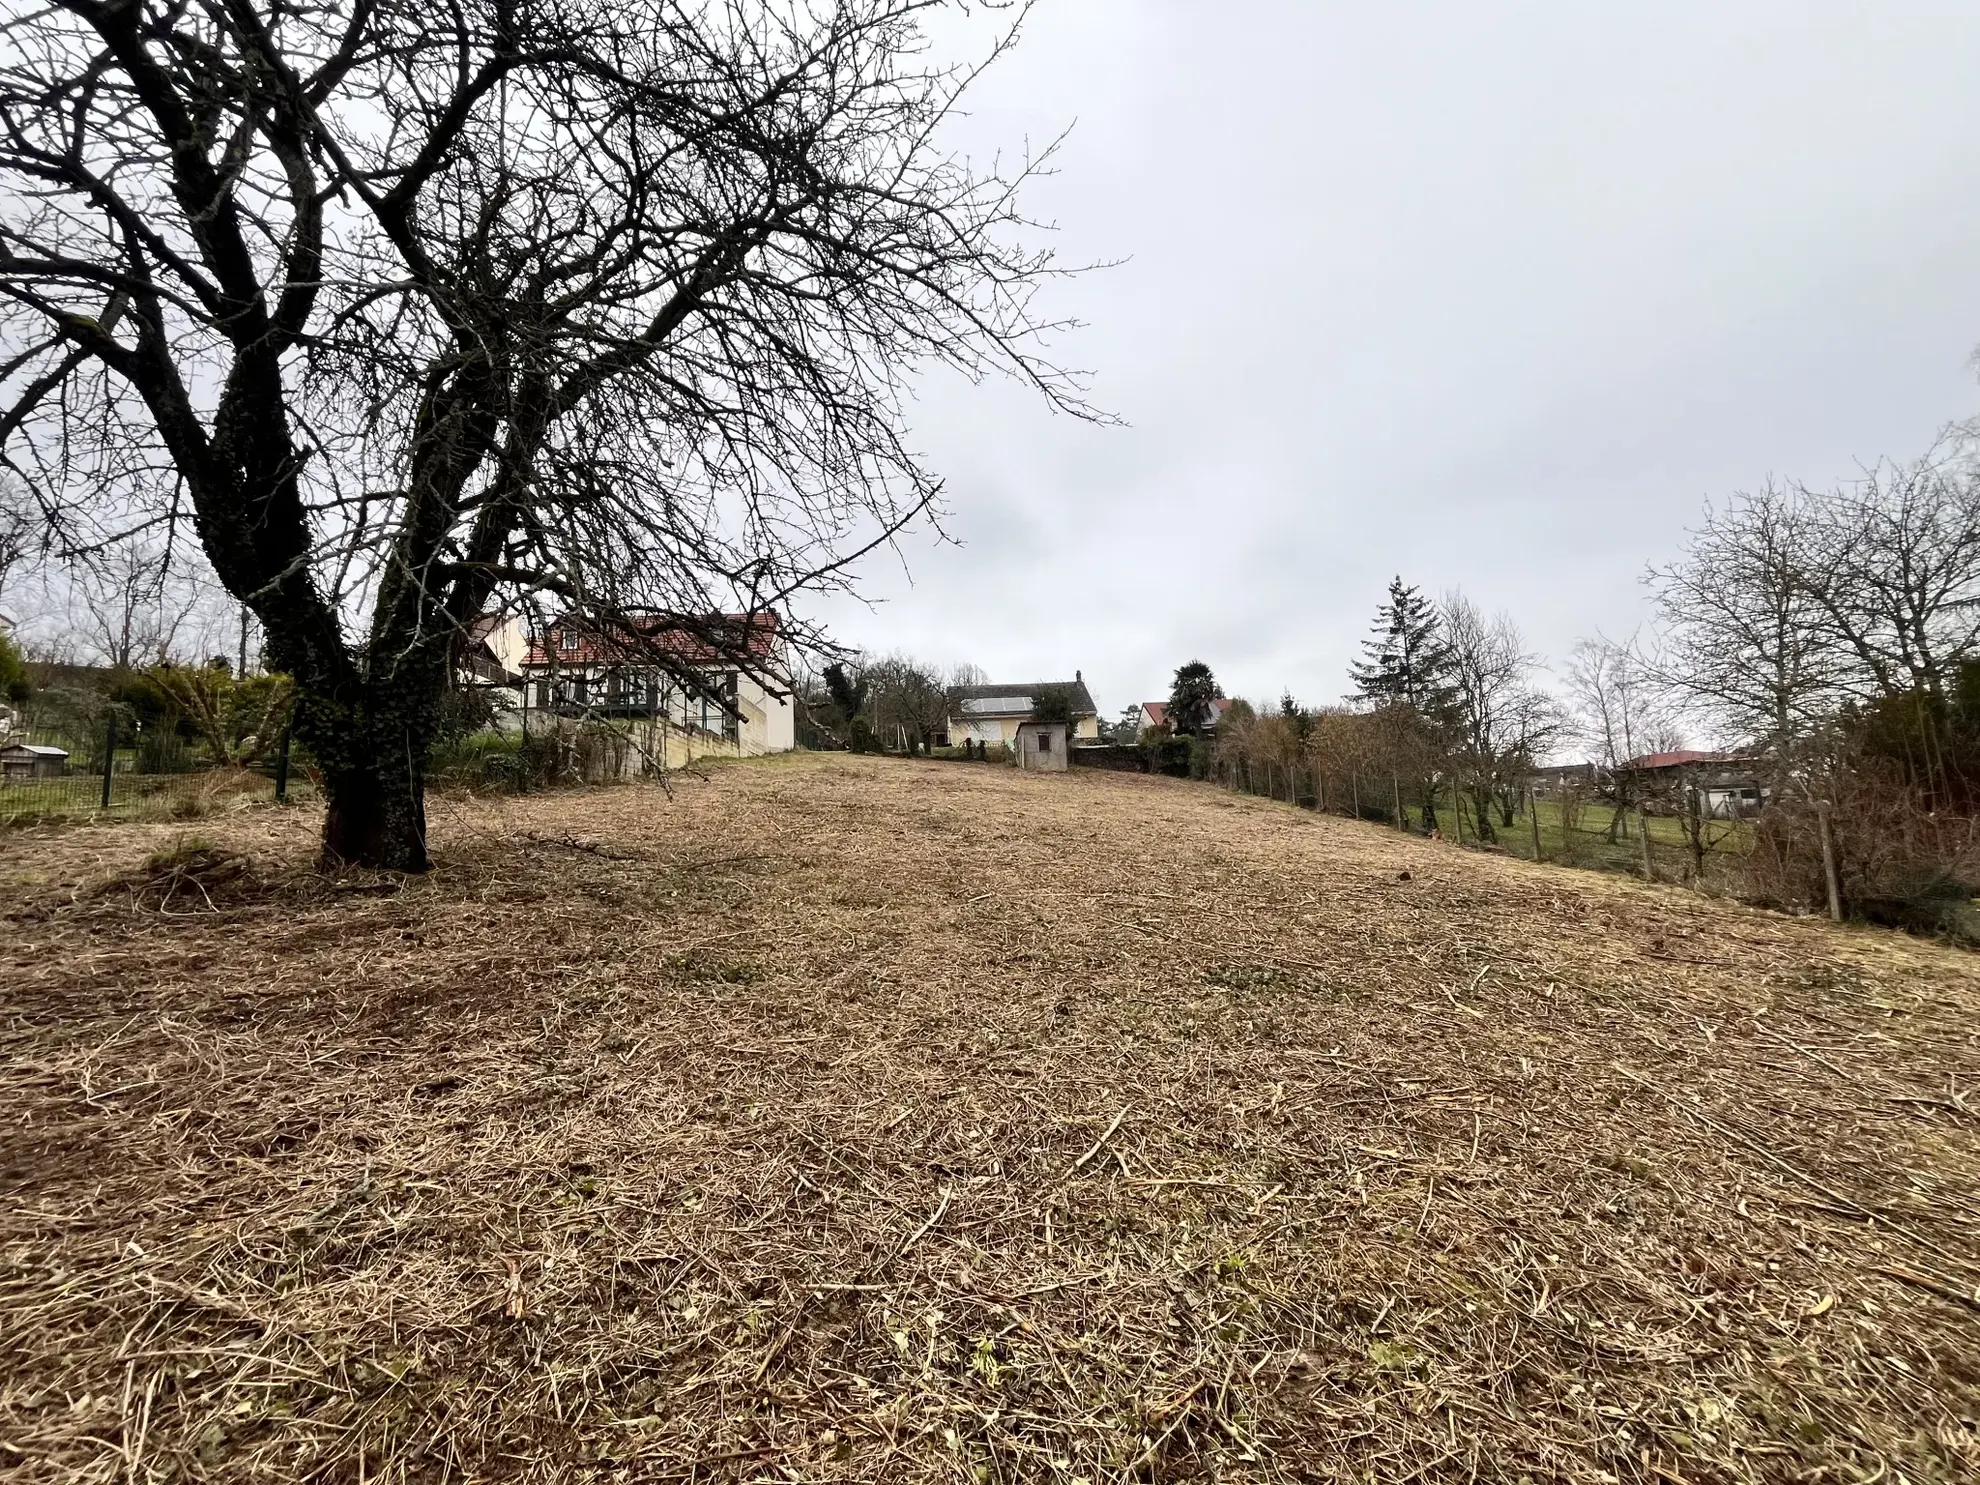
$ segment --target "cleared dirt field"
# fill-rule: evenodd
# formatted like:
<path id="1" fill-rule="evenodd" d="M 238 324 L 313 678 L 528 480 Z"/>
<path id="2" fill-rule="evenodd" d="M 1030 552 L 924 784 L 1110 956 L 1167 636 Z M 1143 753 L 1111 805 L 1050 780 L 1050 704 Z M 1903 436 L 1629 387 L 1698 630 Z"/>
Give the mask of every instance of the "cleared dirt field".
<path id="1" fill-rule="evenodd" d="M 674 786 L 434 806 L 435 875 L 406 883 L 311 874 L 314 817 L 267 810 L 197 827 L 218 849 L 183 869 L 144 866 L 182 831 L 141 825 L 0 836 L 0 882 L 10 900 L 0 972 L 0 1473 L 27 1480 L 1184 1480 L 1969 1481 L 1980 1477 L 1980 986 L 1973 958 L 1884 934 L 1754 913 L 1607 877 L 1522 864 L 1166 780 L 823 757 L 726 766 Z"/>

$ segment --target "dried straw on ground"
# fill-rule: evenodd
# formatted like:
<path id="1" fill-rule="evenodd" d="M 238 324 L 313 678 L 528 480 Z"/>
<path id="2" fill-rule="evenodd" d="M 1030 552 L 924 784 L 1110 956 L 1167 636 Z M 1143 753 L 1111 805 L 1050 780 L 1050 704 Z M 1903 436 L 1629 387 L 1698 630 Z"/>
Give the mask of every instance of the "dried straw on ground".
<path id="1" fill-rule="evenodd" d="M 203 850 L 174 852 L 170 826 L 0 836 L 9 897 L 0 1049 L 0 1453 L 15 1480 L 1298 1480 L 1947 1481 L 1980 1479 L 1980 980 L 1969 957 L 1883 933 L 1770 916 L 1599 876 L 1529 866 L 1165 780 L 820 757 L 719 767 L 703 782 L 437 806 L 432 878 L 323 880 L 307 870 L 315 820 L 269 810 L 206 826 Z"/>

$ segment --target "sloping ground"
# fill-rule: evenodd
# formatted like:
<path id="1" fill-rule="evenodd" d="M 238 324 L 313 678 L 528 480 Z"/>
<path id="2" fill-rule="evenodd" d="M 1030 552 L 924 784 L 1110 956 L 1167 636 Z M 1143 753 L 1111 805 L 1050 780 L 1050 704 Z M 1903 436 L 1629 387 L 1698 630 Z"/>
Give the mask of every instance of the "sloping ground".
<path id="1" fill-rule="evenodd" d="M 146 870 L 165 826 L 0 837 L 0 882 L 18 902 L 0 951 L 0 1452 L 17 1480 L 1195 1480 L 1961 1481 L 1980 1478 L 1980 991 L 1972 959 L 1886 934 L 1768 916 L 1594 875 L 1527 866 L 1166 780 L 833 758 L 730 764 L 676 785 L 435 807 L 436 875 L 409 883 L 319 880 L 306 870 L 313 819 L 263 812 L 205 828 L 215 848 Z"/>

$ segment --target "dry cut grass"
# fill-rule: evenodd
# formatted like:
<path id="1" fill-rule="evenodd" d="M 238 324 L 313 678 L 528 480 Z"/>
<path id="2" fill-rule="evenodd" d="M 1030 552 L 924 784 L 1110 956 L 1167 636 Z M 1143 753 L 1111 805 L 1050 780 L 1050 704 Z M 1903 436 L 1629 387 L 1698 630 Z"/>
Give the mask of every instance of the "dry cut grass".
<path id="1" fill-rule="evenodd" d="M 0 1452 L 14 1480 L 743 1481 L 1973 1481 L 1980 1468 L 1980 977 L 1950 950 L 1502 859 L 1164 780 L 827 757 L 728 766 L 675 786 L 437 806 L 430 879 L 319 879 L 302 812 L 234 817 L 180 849 L 167 825 L 6 836 L 0 878 L 14 905 L 0 952 Z"/>

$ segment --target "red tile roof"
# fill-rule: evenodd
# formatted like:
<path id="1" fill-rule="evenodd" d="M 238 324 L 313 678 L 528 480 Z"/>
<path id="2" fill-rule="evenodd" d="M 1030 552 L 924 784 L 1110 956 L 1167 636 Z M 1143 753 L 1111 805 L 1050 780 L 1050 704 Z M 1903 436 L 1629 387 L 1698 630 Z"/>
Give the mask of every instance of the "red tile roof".
<path id="1" fill-rule="evenodd" d="M 615 636 L 584 620 L 555 620 L 542 635 L 532 639 L 523 666 L 541 667 L 639 661 L 656 651 L 689 665 L 734 663 L 738 650 L 752 659 L 767 660 L 777 657 L 780 635 L 776 614 L 766 612 L 753 615 L 728 614 L 689 619 L 652 616 L 629 620 L 630 637 Z M 578 640 L 572 649 L 561 646 L 566 633 Z"/>
<path id="2" fill-rule="evenodd" d="M 1628 760 L 1618 765 L 1620 769 L 1628 771 L 1648 771 L 1699 763 L 1726 763 L 1750 761 L 1749 756 L 1741 753 L 1688 750 L 1681 750 L 1648 754 Z"/>
<path id="3" fill-rule="evenodd" d="M 1159 701 L 1143 702 L 1143 709 L 1151 717 L 1151 725 L 1158 727 L 1166 724 L 1167 703 Z M 1214 699 L 1214 705 L 1217 715 L 1221 718 L 1231 705 L 1230 698 L 1220 697 Z"/>

